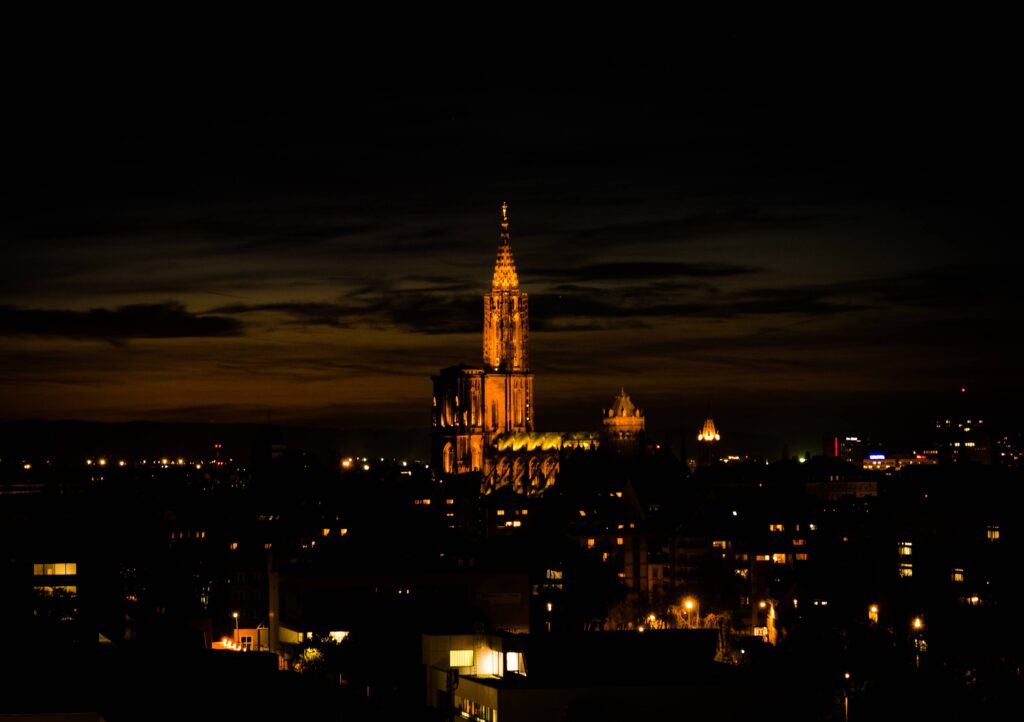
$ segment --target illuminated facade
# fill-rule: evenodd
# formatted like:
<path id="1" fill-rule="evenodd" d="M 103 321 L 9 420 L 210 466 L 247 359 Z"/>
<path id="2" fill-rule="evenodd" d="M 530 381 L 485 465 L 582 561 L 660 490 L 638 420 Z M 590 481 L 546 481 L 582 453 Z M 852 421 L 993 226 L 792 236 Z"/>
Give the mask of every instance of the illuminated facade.
<path id="1" fill-rule="evenodd" d="M 432 378 L 434 386 L 432 420 L 433 435 L 432 456 L 434 465 L 446 474 L 477 472 L 488 473 L 493 466 L 486 452 L 499 435 L 533 431 L 533 375 L 529 373 L 528 334 L 528 295 L 520 289 L 511 247 L 507 204 L 503 203 L 499 235 L 499 247 L 490 291 L 484 298 L 483 368 L 460 365 L 444 369 Z"/>

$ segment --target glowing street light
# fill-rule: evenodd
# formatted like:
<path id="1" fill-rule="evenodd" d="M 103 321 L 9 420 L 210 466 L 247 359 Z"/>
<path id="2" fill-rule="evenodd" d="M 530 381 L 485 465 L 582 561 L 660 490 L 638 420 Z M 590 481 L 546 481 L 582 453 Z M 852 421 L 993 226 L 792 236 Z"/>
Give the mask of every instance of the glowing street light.
<path id="1" fill-rule="evenodd" d="M 239 613 L 236 611 L 232 612 L 232 616 L 234 620 L 234 628 L 235 626 L 234 635 L 234 641 L 237 645 L 238 640 L 239 626 Z"/>
<path id="2" fill-rule="evenodd" d="M 912 623 L 912 627 L 914 631 L 920 631 L 923 629 L 924 625 L 923 619 L 919 616 L 913 618 Z"/>
<path id="3" fill-rule="evenodd" d="M 694 597 L 688 597 L 683 600 L 683 604 L 688 620 L 691 612 L 694 612 L 694 620 L 691 626 L 699 626 L 700 621 L 699 614 L 699 603 Z"/>

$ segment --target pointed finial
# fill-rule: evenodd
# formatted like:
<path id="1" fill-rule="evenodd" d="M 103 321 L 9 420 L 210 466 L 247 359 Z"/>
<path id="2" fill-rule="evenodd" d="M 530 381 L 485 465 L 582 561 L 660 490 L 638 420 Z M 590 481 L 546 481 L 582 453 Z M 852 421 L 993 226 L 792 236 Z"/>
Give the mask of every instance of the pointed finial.
<path id="1" fill-rule="evenodd" d="M 503 201 L 501 206 L 502 212 L 502 222 L 508 222 L 507 212 L 508 206 L 507 202 Z"/>

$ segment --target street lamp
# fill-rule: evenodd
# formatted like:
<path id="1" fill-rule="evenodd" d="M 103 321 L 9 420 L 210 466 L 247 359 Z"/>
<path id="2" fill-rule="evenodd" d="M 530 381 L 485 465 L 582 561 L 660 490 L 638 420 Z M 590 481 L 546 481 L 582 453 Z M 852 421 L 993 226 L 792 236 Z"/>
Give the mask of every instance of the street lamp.
<path id="1" fill-rule="evenodd" d="M 695 619 L 691 626 L 699 626 L 699 604 L 693 597 L 689 597 L 684 600 L 683 604 L 689 618 L 691 612 L 696 608 Z"/>
<path id="2" fill-rule="evenodd" d="M 234 641 L 237 645 L 239 640 L 238 636 L 239 628 L 239 623 L 238 621 L 239 617 L 239 613 L 236 611 L 232 612 L 232 616 L 234 620 Z"/>

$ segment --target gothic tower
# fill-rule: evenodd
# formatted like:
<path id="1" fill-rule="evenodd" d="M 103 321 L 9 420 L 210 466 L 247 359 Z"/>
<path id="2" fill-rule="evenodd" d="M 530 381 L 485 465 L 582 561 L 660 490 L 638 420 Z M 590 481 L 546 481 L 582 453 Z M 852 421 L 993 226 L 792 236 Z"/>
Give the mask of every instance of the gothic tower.
<path id="1" fill-rule="evenodd" d="M 528 295 L 520 289 L 511 247 L 507 203 L 502 203 L 498 250 L 490 293 L 484 296 L 483 362 L 484 366 L 484 429 L 488 444 L 500 433 L 531 431 L 535 428 L 532 410 L 533 375 L 529 373 L 528 352 Z"/>
<path id="2" fill-rule="evenodd" d="M 490 471 L 488 448 L 499 434 L 532 431 L 534 427 L 532 406 L 533 394 L 533 377 L 528 368 L 528 295 L 520 290 L 510 243 L 508 205 L 502 203 L 499 245 L 490 293 L 484 296 L 483 369 L 460 365 L 444 369 L 432 378 L 434 388 L 432 417 L 433 423 L 432 459 L 436 467 L 446 474 Z"/>
<path id="3" fill-rule="evenodd" d="M 507 204 L 503 202 L 501 208 L 502 216 L 499 235 L 499 247 L 493 276 L 491 293 L 484 296 L 484 319 L 483 356 L 485 371 L 528 372 L 528 295 L 520 290 L 519 283 L 511 248 Z"/>

